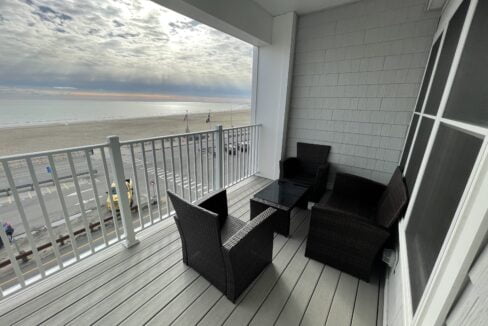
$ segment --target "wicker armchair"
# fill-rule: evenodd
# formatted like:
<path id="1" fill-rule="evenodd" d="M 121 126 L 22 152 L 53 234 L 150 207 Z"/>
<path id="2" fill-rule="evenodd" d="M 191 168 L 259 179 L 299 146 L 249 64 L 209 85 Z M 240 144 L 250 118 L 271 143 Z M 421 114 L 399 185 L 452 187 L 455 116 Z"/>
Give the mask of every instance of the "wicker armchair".
<path id="1" fill-rule="evenodd" d="M 176 211 L 175 220 L 181 238 L 183 258 L 184 263 L 195 269 L 219 290 L 226 295 L 233 303 L 248 286 L 272 260 L 273 240 L 273 228 L 271 218 L 276 210 L 271 208 L 267 209 L 251 221 L 247 223 L 228 215 L 228 211 L 226 191 L 223 190 L 201 201 L 195 206 L 173 193 L 168 191 L 168 195 Z"/>
<path id="2" fill-rule="evenodd" d="M 408 200 L 406 187 L 400 170 L 397 168 L 387 186 L 364 178 L 347 174 L 337 174 L 333 192 L 328 201 L 323 205 L 317 205 L 312 208 L 310 227 L 305 256 L 317 260 L 368 281 L 378 255 L 388 239 L 395 223 L 403 212 Z"/>
<path id="3" fill-rule="evenodd" d="M 284 180 L 290 182 L 310 187 L 310 191 L 308 200 L 314 202 L 318 202 L 326 190 L 329 170 L 328 158 L 331 146 L 302 143 L 298 142 L 297 145 L 297 157 L 288 158 L 280 161 L 280 180 Z"/>

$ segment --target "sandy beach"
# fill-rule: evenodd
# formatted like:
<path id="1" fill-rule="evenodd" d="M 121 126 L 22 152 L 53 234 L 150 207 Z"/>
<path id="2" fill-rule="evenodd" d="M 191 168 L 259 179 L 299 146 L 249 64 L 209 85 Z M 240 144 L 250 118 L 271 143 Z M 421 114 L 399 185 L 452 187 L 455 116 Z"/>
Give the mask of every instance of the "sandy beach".
<path id="1" fill-rule="evenodd" d="M 165 135 L 184 133 L 186 128 L 186 123 L 183 119 L 183 115 L 122 120 L 108 120 L 91 122 L 30 126 L 0 129 L 0 156 L 57 149 L 101 143 L 106 142 L 106 136 L 117 135 L 122 140 L 127 140 Z M 211 123 L 206 123 L 207 114 L 198 114 L 190 115 L 189 126 L 191 132 L 214 129 L 216 125 L 221 124 L 225 127 L 245 125 L 250 124 L 250 110 L 232 111 L 232 123 L 230 112 L 224 112 L 212 113 Z"/>

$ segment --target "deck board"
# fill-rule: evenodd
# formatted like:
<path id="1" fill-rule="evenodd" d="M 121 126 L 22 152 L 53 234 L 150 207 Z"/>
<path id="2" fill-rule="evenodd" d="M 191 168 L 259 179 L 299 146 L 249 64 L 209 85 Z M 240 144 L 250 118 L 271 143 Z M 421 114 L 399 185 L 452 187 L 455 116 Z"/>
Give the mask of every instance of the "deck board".
<path id="1" fill-rule="evenodd" d="M 333 300 L 335 296 L 340 275 L 340 271 L 325 265 L 309 302 L 301 323 L 303 325 L 325 325 Z"/>
<path id="2" fill-rule="evenodd" d="M 326 326 L 347 326 L 351 325 L 352 318 L 354 310 L 359 280 L 358 279 L 346 273 L 341 273 L 341 274 L 330 310 L 327 319 Z"/>
<path id="3" fill-rule="evenodd" d="M 4 301 L 0 310 L 2 325 L 26 325 L 35 324 L 58 325 L 111 325 L 115 324 L 130 325 L 152 324 L 157 325 L 241 325 L 245 324 L 262 325 L 343 325 L 366 326 L 375 325 L 382 314 L 380 280 L 376 277 L 371 283 L 367 283 L 304 256 L 310 211 L 297 209 L 291 219 L 291 237 L 274 234 L 273 261 L 248 288 L 234 304 L 206 280 L 182 262 L 179 235 L 172 219 L 165 220 L 138 235 L 142 243 L 130 249 L 118 248 L 97 254 L 107 257 L 101 258 L 95 255 L 78 264 L 86 264 L 86 268 L 75 271 L 49 286 L 31 286 L 30 295 L 28 290 Z M 272 181 L 252 176 L 228 189 L 229 214 L 245 221 L 249 220 L 249 199 Z"/>
<path id="4" fill-rule="evenodd" d="M 276 324 L 285 326 L 290 325 L 299 325 L 301 321 L 316 285 L 318 281 L 324 266 L 318 262 L 309 259 L 303 272 L 288 298 L 286 303 L 277 320 Z"/>
<path id="5" fill-rule="evenodd" d="M 375 277 L 371 279 L 370 283 L 360 280 L 359 283 L 356 301 L 351 326 L 362 326 L 366 325 L 371 326 L 375 326 L 377 319 L 378 293 L 378 279 Z"/>

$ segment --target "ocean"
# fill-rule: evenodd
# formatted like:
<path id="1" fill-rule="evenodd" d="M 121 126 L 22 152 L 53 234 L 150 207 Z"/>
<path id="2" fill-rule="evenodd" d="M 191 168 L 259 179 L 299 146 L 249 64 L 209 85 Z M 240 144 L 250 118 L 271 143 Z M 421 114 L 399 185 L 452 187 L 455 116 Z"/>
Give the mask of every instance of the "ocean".
<path id="1" fill-rule="evenodd" d="M 8 128 L 22 126 L 63 123 L 85 122 L 105 120 L 111 120 L 178 115 L 184 115 L 186 111 L 190 114 L 249 109 L 250 104 L 234 103 L 183 102 L 148 102 L 124 101 L 46 100 L 10 100 L 0 99 L 0 128 Z"/>

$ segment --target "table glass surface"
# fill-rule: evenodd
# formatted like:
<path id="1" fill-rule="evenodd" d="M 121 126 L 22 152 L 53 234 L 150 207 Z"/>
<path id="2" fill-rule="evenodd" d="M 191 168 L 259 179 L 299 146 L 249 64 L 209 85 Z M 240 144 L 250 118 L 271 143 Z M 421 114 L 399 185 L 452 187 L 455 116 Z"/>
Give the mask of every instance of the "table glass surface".
<path id="1" fill-rule="evenodd" d="M 294 207 L 307 191 L 309 187 L 306 187 L 290 183 L 277 180 L 272 183 L 259 192 L 253 197 L 261 199 L 284 206 L 289 207 Z"/>

